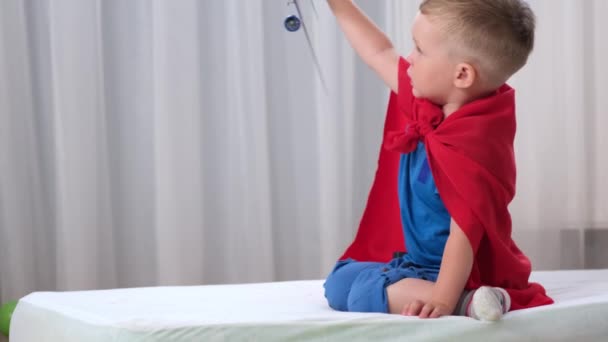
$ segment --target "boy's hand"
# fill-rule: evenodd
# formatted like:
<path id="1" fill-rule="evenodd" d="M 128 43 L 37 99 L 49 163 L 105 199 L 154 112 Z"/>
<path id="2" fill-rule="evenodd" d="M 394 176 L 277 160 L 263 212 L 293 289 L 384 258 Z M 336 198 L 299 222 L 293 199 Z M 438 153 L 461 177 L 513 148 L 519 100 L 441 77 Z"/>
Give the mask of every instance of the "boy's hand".
<path id="1" fill-rule="evenodd" d="M 447 305 L 443 303 L 436 301 L 431 300 L 430 302 L 425 303 L 419 300 L 417 300 L 405 305 L 402 312 L 402 315 L 409 316 L 418 316 L 421 318 L 438 318 L 447 315 L 451 315 L 453 311 L 453 308 L 451 308 Z"/>

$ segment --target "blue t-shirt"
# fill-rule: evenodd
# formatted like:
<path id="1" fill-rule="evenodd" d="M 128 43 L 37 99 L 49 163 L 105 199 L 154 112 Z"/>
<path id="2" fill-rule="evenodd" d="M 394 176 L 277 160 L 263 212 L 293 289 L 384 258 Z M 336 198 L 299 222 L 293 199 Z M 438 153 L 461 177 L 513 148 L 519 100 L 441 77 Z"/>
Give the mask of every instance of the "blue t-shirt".
<path id="1" fill-rule="evenodd" d="M 428 162 L 424 144 L 420 141 L 415 151 L 401 155 L 398 184 L 402 223 L 407 251 L 406 257 L 415 264 L 424 268 L 439 270 L 444 248 L 449 234 L 451 218 L 440 197 L 435 184 Z"/>

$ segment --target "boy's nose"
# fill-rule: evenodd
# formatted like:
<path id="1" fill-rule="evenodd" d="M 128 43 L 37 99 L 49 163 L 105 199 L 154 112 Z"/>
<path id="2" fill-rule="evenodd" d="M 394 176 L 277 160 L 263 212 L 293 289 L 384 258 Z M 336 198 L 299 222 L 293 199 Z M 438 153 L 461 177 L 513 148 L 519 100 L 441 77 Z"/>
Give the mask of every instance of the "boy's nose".
<path id="1" fill-rule="evenodd" d="M 411 66 L 412 62 L 412 55 L 413 53 L 411 52 L 407 55 L 406 60 Z"/>

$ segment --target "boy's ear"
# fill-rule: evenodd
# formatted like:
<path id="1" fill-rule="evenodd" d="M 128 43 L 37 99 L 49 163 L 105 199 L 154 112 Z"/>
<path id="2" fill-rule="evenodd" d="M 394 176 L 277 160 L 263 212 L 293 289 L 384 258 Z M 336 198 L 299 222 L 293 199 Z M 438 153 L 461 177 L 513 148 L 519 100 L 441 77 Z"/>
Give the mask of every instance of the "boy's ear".
<path id="1" fill-rule="evenodd" d="M 454 82 L 454 86 L 458 88 L 464 89 L 469 88 L 474 84 L 477 78 L 477 72 L 475 68 L 471 64 L 467 63 L 459 63 L 456 67 Z"/>

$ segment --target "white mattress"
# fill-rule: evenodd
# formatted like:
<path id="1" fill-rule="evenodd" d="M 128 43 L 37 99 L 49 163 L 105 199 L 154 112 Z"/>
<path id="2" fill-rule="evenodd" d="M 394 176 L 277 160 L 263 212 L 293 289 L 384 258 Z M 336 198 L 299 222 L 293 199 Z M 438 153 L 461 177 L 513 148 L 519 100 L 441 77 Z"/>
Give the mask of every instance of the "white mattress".
<path id="1" fill-rule="evenodd" d="M 52 341 L 104 341 L 277 341 L 300 340 L 312 341 L 427 340 L 508 341 L 608 341 L 608 270 L 568 271 L 534 272 L 533 280 L 540 281 L 556 301 L 555 305 L 510 312 L 499 323 L 486 323 L 463 317 L 445 317 L 434 321 L 396 315 L 335 312 L 328 307 L 324 298 L 321 280 L 232 285 L 138 288 L 75 292 L 35 292 L 21 299 L 13 315 L 10 333 L 11 342 Z"/>

